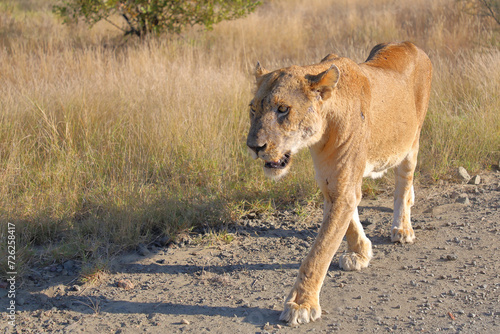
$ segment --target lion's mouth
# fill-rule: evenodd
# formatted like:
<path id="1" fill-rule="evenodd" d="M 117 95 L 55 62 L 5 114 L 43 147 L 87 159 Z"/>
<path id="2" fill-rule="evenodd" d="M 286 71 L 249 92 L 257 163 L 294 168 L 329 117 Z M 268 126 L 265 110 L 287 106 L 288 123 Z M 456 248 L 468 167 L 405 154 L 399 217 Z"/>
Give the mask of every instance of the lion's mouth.
<path id="1" fill-rule="evenodd" d="M 291 159 L 291 155 L 290 153 L 286 153 L 282 158 L 277 161 L 266 161 L 264 166 L 265 168 L 276 169 L 282 169 L 286 168 L 289 163 Z"/>

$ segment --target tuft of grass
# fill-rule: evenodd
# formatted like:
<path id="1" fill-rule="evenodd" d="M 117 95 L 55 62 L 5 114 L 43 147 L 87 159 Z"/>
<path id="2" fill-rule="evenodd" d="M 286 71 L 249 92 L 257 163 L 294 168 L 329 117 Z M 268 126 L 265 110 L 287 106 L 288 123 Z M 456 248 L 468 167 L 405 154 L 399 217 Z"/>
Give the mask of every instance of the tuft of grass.
<path id="1" fill-rule="evenodd" d="M 95 298 L 92 298 L 88 296 L 86 296 L 88 300 L 88 302 L 89 303 L 78 300 L 76 300 L 76 302 L 88 307 L 95 315 L 99 314 L 101 310 L 100 302 L 99 299 Z"/>
<path id="2" fill-rule="evenodd" d="M 310 157 L 306 151 L 296 155 L 291 174 L 278 183 L 263 178 L 261 163 L 250 160 L 244 143 L 249 124 L 247 106 L 254 88 L 253 68 L 258 60 L 268 69 L 298 64 L 314 63 L 331 52 L 362 62 L 375 44 L 392 40 L 411 40 L 428 52 L 434 65 L 432 96 L 427 119 L 422 134 L 418 173 L 424 179 L 441 179 L 460 164 L 473 171 L 497 161 L 500 155 L 499 84 L 500 57 L 498 28 L 493 24 L 460 11 L 453 0 L 407 0 L 396 3 L 390 0 L 335 2 L 316 0 L 278 0 L 266 2 L 254 13 L 245 18 L 216 25 L 213 31 L 188 30 L 181 36 L 167 36 L 140 41 L 123 39 L 112 27 L 101 24 L 90 30 L 83 25 L 63 26 L 50 11 L 50 0 L 8 0 L 0 4 L 0 166 L 0 222 L 16 223 L 18 248 L 27 254 L 45 248 L 45 256 L 58 261 L 70 258 L 96 262 L 160 235 L 173 235 L 199 225 L 210 226 L 230 223 L 249 212 L 269 213 L 283 208 L 321 202 Z M 377 184 L 365 183 L 365 192 L 377 192 Z M 0 244 L 4 247 L 6 234 L 1 234 Z"/>
<path id="3" fill-rule="evenodd" d="M 362 192 L 363 198 L 377 199 L 378 195 L 379 195 L 384 192 L 383 191 L 383 185 L 380 184 L 383 183 L 385 179 L 364 179 L 363 181 L 362 188 Z"/>
<path id="4" fill-rule="evenodd" d="M 217 231 L 210 229 L 207 233 L 197 236 L 193 241 L 194 244 L 211 246 L 220 245 L 227 245 L 232 243 L 234 239 L 234 235 L 232 233 L 228 233 L 227 229 L 223 229 L 219 231 Z"/>
<path id="5" fill-rule="evenodd" d="M 89 262 L 83 264 L 80 274 L 79 281 L 84 284 L 93 285 L 98 285 L 102 283 L 106 278 L 108 274 L 109 270 L 108 262 L 105 258 L 100 260 L 93 260 Z"/>

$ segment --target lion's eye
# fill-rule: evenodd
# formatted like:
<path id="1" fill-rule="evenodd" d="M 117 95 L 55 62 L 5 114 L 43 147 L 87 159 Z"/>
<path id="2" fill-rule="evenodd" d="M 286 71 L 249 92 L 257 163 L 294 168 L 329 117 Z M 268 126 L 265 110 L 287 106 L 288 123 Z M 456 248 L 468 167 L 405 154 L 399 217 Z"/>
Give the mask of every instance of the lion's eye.
<path id="1" fill-rule="evenodd" d="M 251 113 L 254 114 L 255 114 L 256 111 L 252 105 L 249 105 Z"/>
<path id="2" fill-rule="evenodd" d="M 278 108 L 278 112 L 281 114 L 286 114 L 290 111 L 290 107 L 289 106 L 281 105 Z"/>

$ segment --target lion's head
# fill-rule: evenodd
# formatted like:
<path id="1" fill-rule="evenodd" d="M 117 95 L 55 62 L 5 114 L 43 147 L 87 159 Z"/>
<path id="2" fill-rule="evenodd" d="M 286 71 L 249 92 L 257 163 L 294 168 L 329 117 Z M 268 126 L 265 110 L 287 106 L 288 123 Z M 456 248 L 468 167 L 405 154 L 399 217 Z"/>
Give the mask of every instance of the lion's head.
<path id="1" fill-rule="evenodd" d="M 340 76 L 340 72 L 337 66 L 333 65 L 320 73 L 318 67 L 302 67 L 294 66 L 270 72 L 266 71 L 258 62 L 256 69 L 257 88 L 255 96 L 250 103 L 250 115 L 251 125 L 247 139 L 247 145 L 251 154 L 255 159 L 260 158 L 264 160 L 264 171 L 267 176 L 277 180 L 285 175 L 289 169 L 293 155 L 298 152 L 301 148 L 311 146 L 320 140 L 325 129 L 325 119 L 322 114 L 322 104 L 330 98 Z M 319 67 L 323 69 L 329 65 L 325 64 Z M 307 73 L 310 71 L 317 74 Z"/>

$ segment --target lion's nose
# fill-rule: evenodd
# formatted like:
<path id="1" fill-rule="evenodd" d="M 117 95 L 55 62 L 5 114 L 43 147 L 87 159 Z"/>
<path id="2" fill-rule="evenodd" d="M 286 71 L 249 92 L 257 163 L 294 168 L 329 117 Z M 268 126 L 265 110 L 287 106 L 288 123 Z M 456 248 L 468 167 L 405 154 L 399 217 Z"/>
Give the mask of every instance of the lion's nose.
<path id="1" fill-rule="evenodd" d="M 247 146 L 254 151 L 257 155 L 258 157 L 258 153 L 266 148 L 267 144 L 261 145 L 263 146 L 252 145 L 252 144 L 247 142 Z"/>

